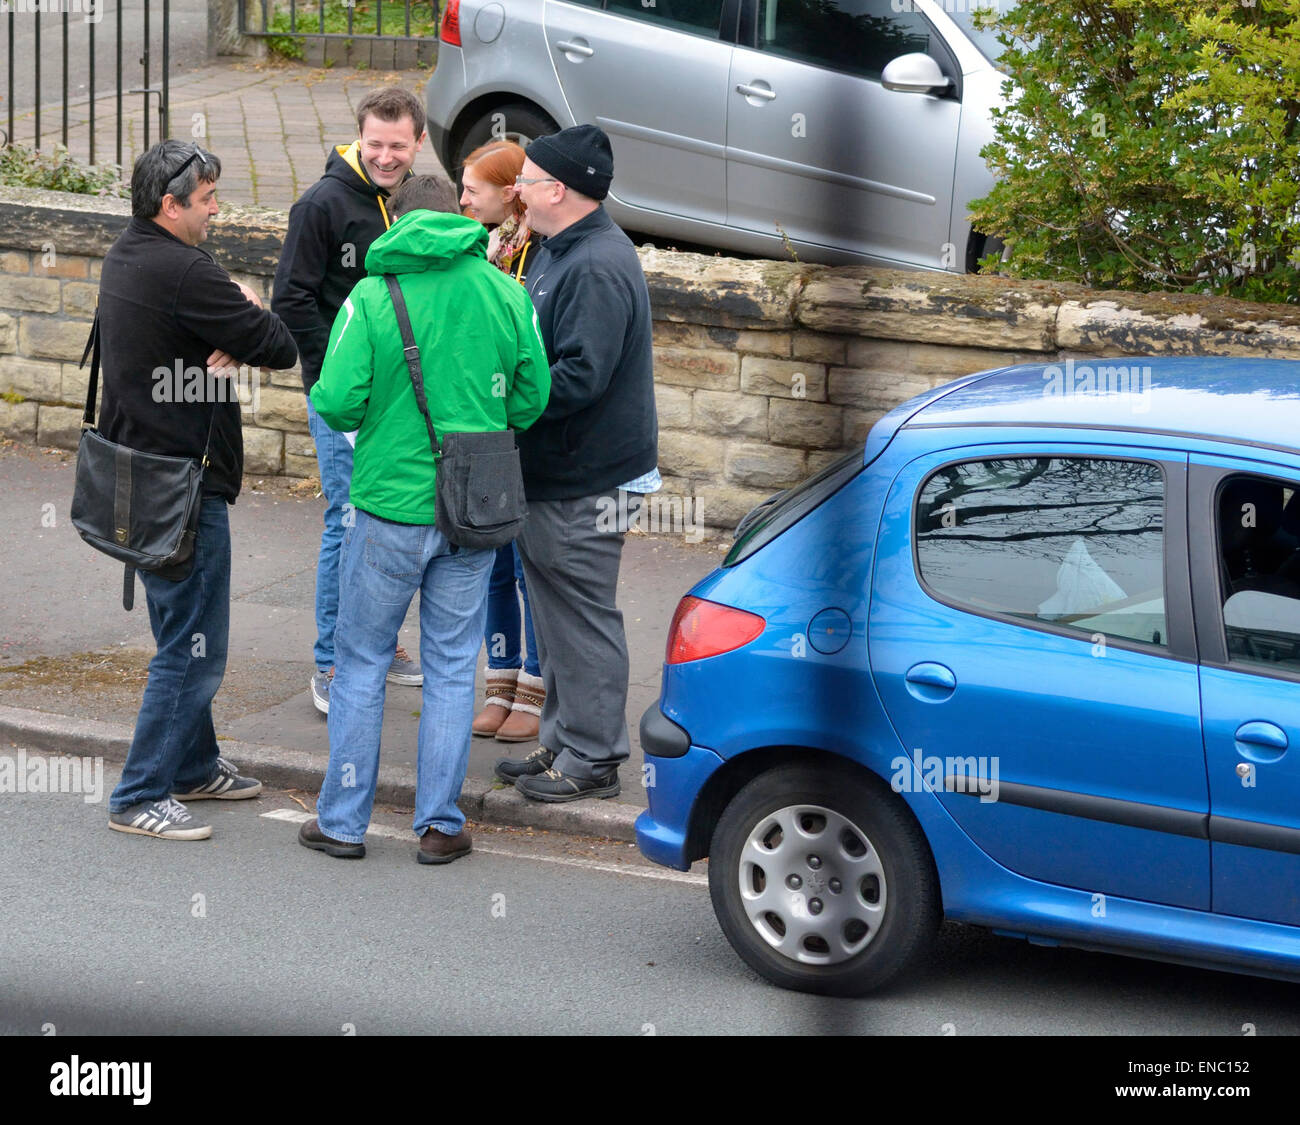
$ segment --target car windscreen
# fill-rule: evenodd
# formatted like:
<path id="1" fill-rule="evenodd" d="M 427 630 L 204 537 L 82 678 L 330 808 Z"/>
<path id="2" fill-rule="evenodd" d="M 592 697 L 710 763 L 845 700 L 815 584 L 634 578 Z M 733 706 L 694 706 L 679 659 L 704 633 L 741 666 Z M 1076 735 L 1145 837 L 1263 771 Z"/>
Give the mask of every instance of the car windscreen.
<path id="1" fill-rule="evenodd" d="M 993 15 L 1006 15 L 1016 6 L 1017 0 L 966 0 L 966 2 L 946 3 L 942 5 L 944 11 L 991 62 L 996 63 L 1006 48 L 999 42 L 997 27 L 983 27 L 984 17 L 977 21 L 976 16 L 987 12 Z"/>

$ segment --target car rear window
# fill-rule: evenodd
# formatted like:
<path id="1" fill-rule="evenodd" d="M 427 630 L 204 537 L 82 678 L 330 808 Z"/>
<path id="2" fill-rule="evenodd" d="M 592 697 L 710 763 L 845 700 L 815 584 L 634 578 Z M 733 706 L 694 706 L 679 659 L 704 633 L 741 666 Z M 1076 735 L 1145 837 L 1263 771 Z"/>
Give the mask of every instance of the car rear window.
<path id="1" fill-rule="evenodd" d="M 1160 467 L 1154 463 L 1106 459 L 1042 457 L 967 461 L 945 466 L 928 477 L 919 491 L 914 519 L 917 572 L 929 593 L 943 601 L 986 614 L 1160 646 L 1167 645 L 1164 584 L 1164 478 Z"/>
<path id="2" fill-rule="evenodd" d="M 724 0 L 607 0 L 606 9 L 610 13 L 638 19 L 683 31 L 696 32 L 718 36 Z"/>

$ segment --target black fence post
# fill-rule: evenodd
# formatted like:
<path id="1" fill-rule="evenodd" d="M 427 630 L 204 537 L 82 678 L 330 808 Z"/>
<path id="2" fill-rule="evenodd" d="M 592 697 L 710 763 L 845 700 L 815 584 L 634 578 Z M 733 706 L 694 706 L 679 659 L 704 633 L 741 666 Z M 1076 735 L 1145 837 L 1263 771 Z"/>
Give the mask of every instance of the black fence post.
<path id="1" fill-rule="evenodd" d="M 95 21 L 91 20 L 88 25 L 89 43 L 88 108 L 88 163 L 95 164 L 95 135 L 96 113 L 95 86 Z"/>
<path id="2" fill-rule="evenodd" d="M 11 8 L 8 15 L 8 83 L 7 87 L 8 99 L 8 119 L 7 142 L 12 144 L 14 140 L 14 47 L 15 25 L 15 11 Z"/>
<path id="3" fill-rule="evenodd" d="M 163 0 L 163 36 L 162 40 L 163 58 L 162 62 L 163 72 L 162 92 L 160 107 L 160 139 L 171 138 L 170 122 L 169 81 L 170 0 Z"/>
<path id="4" fill-rule="evenodd" d="M 122 139 L 123 104 L 122 97 L 123 93 L 122 74 L 122 5 L 120 0 L 117 9 L 116 42 L 116 161 L 120 168 L 123 162 Z"/>
<path id="5" fill-rule="evenodd" d="M 40 144 L 41 126 L 40 112 L 41 101 L 41 23 L 39 16 L 34 22 L 34 43 L 35 49 L 34 58 L 36 99 L 35 108 L 34 135 L 34 148 L 39 149 Z"/>

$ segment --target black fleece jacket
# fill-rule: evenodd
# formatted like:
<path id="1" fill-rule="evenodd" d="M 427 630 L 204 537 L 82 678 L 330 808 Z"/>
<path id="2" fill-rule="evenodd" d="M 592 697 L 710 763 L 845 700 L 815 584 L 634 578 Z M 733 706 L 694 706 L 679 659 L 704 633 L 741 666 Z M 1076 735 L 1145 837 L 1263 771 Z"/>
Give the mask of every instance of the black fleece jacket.
<path id="1" fill-rule="evenodd" d="M 334 319 L 351 289 L 366 276 L 365 259 L 371 244 L 388 228 L 387 192 L 373 184 L 366 175 L 355 145 L 336 147 L 328 157 L 324 176 L 304 192 L 291 209 L 286 236 L 273 283 L 272 310 L 287 323 L 299 348 L 303 389 L 307 394 L 318 380 Z"/>
<path id="2" fill-rule="evenodd" d="M 297 352 L 290 332 L 277 316 L 250 303 L 223 269 L 205 251 L 182 242 L 152 220 L 133 218 L 103 259 L 99 299 L 102 392 L 99 431 L 111 441 L 140 451 L 201 458 L 211 422 L 212 437 L 202 491 L 234 501 L 241 487 L 243 452 L 240 407 L 228 379 L 208 379 L 205 360 L 216 348 L 228 352 L 243 364 L 281 369 L 293 367 Z M 175 401 L 177 386 L 190 401 Z"/>
<path id="3" fill-rule="evenodd" d="M 657 420 L 653 382 L 652 329 L 648 289 L 639 258 L 631 242 L 601 208 L 544 242 L 528 270 L 528 289 L 532 297 L 550 364 L 551 394 L 542 418 L 517 436 L 528 500 L 574 499 L 613 489 L 650 471 L 657 465 Z"/>

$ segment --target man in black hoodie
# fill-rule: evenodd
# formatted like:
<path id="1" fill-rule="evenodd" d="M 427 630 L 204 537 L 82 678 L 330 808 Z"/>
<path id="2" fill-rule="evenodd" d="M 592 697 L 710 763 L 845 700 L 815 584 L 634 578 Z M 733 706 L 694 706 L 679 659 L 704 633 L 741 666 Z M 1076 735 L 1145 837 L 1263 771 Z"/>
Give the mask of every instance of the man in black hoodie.
<path id="1" fill-rule="evenodd" d="M 328 157 L 325 173 L 291 208 L 285 241 L 274 279 L 272 309 L 290 328 L 299 347 L 304 392 L 309 395 L 319 376 L 334 319 L 351 289 L 366 276 L 365 258 L 371 244 L 391 225 L 386 203 L 391 192 L 412 174 L 412 166 L 425 138 L 425 113 L 418 99 L 407 90 L 391 87 L 370 92 L 357 109 L 358 141 L 336 147 Z M 316 708 L 327 715 L 339 597 L 339 560 L 345 522 L 350 520 L 349 489 L 352 471 L 352 447 L 347 436 L 333 432 L 318 417 L 308 397 L 308 420 L 317 455 L 322 489 L 327 502 L 317 571 L 315 665 L 311 689 Z M 420 668 L 399 645 L 388 675 L 389 682 L 418 686 L 423 682 Z"/>
<path id="2" fill-rule="evenodd" d="M 288 328 L 198 247 L 217 208 L 215 195 L 220 161 L 196 145 L 172 140 L 156 144 L 136 161 L 132 178 L 132 220 L 103 259 L 98 316 L 104 385 L 98 427 L 106 439 L 139 451 L 194 458 L 203 462 L 202 497 L 192 571 L 179 582 L 141 570 L 157 652 L 152 660 L 131 747 L 119 783 L 110 798 L 110 827 L 118 831 L 182 840 L 207 838 L 212 828 L 189 814 L 181 800 L 255 798 L 262 786 L 219 757 L 210 704 L 224 677 L 227 648 L 231 557 L 228 510 L 240 491 L 243 463 L 240 407 L 228 373 L 235 362 L 283 369 L 293 366 L 297 352 Z"/>

